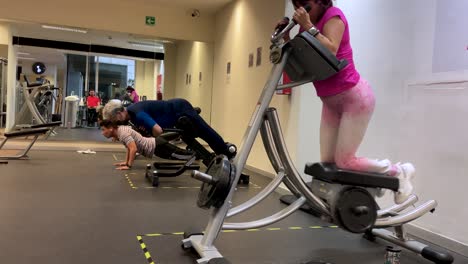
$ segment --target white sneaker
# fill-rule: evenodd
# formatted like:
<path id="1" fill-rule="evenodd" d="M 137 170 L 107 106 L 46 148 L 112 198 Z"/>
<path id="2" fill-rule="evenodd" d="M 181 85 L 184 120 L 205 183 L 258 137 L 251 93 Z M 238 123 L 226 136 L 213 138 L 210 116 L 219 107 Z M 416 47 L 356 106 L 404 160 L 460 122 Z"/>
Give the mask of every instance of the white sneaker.
<path id="1" fill-rule="evenodd" d="M 414 166 L 410 163 L 406 163 L 404 164 L 396 164 L 399 170 L 399 172 L 396 176 L 399 180 L 399 189 L 398 191 L 394 193 L 394 200 L 396 204 L 400 204 L 407 200 L 409 196 L 413 193 L 413 189 L 414 189 L 412 184 L 411 181 L 414 177 L 415 170 Z"/>
<path id="2" fill-rule="evenodd" d="M 383 169 L 388 170 L 391 168 L 391 161 L 388 159 L 384 159 L 384 160 L 377 161 L 382 165 Z M 387 189 L 382 188 L 378 188 L 376 194 L 376 195 L 378 198 L 382 198 L 386 193 Z"/>

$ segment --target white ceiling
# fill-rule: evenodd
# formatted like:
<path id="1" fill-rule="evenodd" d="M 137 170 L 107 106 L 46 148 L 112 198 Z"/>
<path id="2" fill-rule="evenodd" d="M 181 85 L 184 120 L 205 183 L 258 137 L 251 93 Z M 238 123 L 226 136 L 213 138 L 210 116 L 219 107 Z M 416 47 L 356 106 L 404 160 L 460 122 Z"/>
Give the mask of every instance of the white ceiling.
<path id="1" fill-rule="evenodd" d="M 109 32 L 94 30 L 88 30 L 87 34 L 50 29 L 43 29 L 40 24 L 24 23 L 14 23 L 15 35 L 22 37 L 34 38 L 87 44 L 102 45 L 129 49 L 156 52 L 163 52 L 164 45 L 175 45 L 177 41 L 170 40 L 156 39 L 144 36 L 138 36 L 131 34 L 115 32 Z M 61 65 L 65 63 L 65 54 L 75 54 L 79 52 L 46 48 L 23 46 L 19 43 L 18 48 L 18 52 L 27 54 L 18 54 L 18 57 L 27 59 L 19 59 L 20 62 L 25 60 L 40 61 L 46 63 Z M 144 43 L 154 45 L 155 48 L 130 44 L 129 42 Z M 161 41 L 171 41 L 164 44 Z"/>
<path id="2" fill-rule="evenodd" d="M 40 24 L 28 23 L 13 23 L 14 29 L 14 35 L 24 37 L 44 39 L 78 43 L 87 44 L 102 45 L 125 48 L 157 52 L 164 46 L 163 41 L 169 41 L 175 44 L 175 41 L 166 39 L 157 39 L 152 37 L 142 36 L 126 33 L 102 31 L 98 30 L 87 30 L 87 33 L 83 34 L 84 33 L 71 32 L 53 29 L 44 29 Z M 144 47 L 131 45 L 129 42 L 143 42 L 154 46 L 154 48 L 150 47 Z"/>
<path id="3" fill-rule="evenodd" d="M 43 29 L 40 24 L 26 23 L 13 23 L 15 29 L 13 34 L 21 37 L 34 38 L 69 42 L 85 44 L 103 45 L 108 46 L 154 52 L 163 52 L 164 45 L 173 45 L 177 43 L 177 41 L 165 39 L 156 39 L 151 37 L 141 36 L 126 33 L 101 31 L 97 30 L 88 30 L 87 34 L 50 29 Z M 29 54 L 20 54 L 19 57 L 28 58 L 32 58 L 42 62 L 54 64 L 61 64 L 64 60 L 64 54 L 69 53 L 76 53 L 78 52 L 43 48 L 23 46 L 19 42 L 18 51 Z M 129 42 L 150 44 L 155 46 L 151 47 L 135 45 L 130 44 Z M 164 43 L 161 41 L 170 41 L 170 43 Z"/>
<path id="4" fill-rule="evenodd" d="M 110 32 L 95 30 L 89 30 L 86 34 L 42 28 L 40 24 L 29 23 L 25 22 L 10 22 L 14 27 L 14 34 L 18 36 L 24 37 L 44 39 L 88 44 L 103 45 L 124 48 L 156 52 L 163 52 L 156 47 L 162 47 L 165 45 L 170 45 L 177 44 L 177 41 L 166 39 L 155 39 L 154 37 L 142 36 L 132 34 L 116 32 Z M 186 10 L 191 10 L 196 9 L 200 11 L 200 15 L 207 13 L 211 14 L 215 13 L 227 4 L 233 0 L 133 0 L 135 4 L 157 6 L 166 6 L 177 7 Z M 64 63 L 65 53 L 74 53 L 55 49 L 39 48 L 35 47 L 19 46 L 18 51 L 29 54 L 20 54 L 19 57 L 32 58 L 38 61 L 54 64 L 60 64 Z M 149 47 L 136 46 L 128 43 L 130 42 L 154 44 L 155 48 Z M 160 40 L 172 42 L 163 44 Z"/>
<path id="5" fill-rule="evenodd" d="M 30 61 L 33 62 L 42 62 L 48 64 L 63 66 L 65 65 L 65 53 L 54 49 L 34 47 L 23 46 L 18 48 L 18 59 L 19 63 Z"/>

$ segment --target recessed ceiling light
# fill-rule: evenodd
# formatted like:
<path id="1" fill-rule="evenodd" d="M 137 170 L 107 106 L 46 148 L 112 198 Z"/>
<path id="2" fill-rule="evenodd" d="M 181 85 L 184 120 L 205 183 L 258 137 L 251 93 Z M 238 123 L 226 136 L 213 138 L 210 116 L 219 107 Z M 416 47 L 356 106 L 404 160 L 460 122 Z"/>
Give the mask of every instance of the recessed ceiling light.
<path id="1" fill-rule="evenodd" d="M 88 31 L 84 29 L 78 28 L 67 27 L 59 26 L 46 25 L 42 25 L 42 28 L 49 29 L 59 30 L 73 32 L 77 33 L 81 33 L 86 34 Z"/>
<path id="2" fill-rule="evenodd" d="M 150 48 L 153 48 L 163 50 L 163 46 L 161 44 L 155 43 L 138 42 L 133 41 L 129 41 L 128 43 L 134 46 Z"/>
<path id="3" fill-rule="evenodd" d="M 17 52 L 17 55 L 22 55 L 27 56 L 32 55 L 30 53 L 22 52 Z"/>
<path id="4" fill-rule="evenodd" d="M 167 40 L 155 40 L 155 41 L 163 43 L 171 43 L 172 45 L 173 41 Z"/>
<path id="5" fill-rule="evenodd" d="M 17 57 L 17 59 L 22 60 L 38 60 L 36 58 L 22 57 Z"/>

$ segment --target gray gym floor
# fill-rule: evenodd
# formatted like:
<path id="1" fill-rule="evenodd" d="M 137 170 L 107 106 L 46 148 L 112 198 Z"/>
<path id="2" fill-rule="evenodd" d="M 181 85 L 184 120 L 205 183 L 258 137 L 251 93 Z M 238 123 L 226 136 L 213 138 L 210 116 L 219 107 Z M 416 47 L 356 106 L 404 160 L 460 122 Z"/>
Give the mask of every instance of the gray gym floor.
<path id="1" fill-rule="evenodd" d="M 195 206 L 199 183 L 186 175 L 174 178 L 161 179 L 161 185 L 159 189 L 151 188 L 143 175 L 145 160 L 140 158 L 132 171 L 120 172 L 113 169 L 112 163 L 124 157 L 124 153 L 99 152 L 95 155 L 79 154 L 73 151 L 31 151 L 30 160 L 10 161 L 8 165 L 0 165 L 0 262 L 17 264 L 30 263 L 42 264 L 65 263 L 126 263 L 148 263 L 149 256 L 157 263 L 195 263 L 196 256 L 190 251 L 186 252 L 181 249 L 180 242 L 182 237 L 179 233 L 190 227 L 204 228 L 208 218 L 208 212 Z M 303 212 L 297 212 L 290 217 L 272 226 L 253 231 L 223 232 L 215 244 L 232 263 L 304 263 L 311 260 L 323 260 L 338 264 L 358 263 L 363 264 L 383 264 L 386 245 L 382 242 L 373 243 L 336 228 L 323 227 L 328 225 Z M 275 194 L 264 201 L 261 207 L 256 207 L 247 213 L 232 220 L 246 220 L 266 216 L 285 206 L 278 201 L 279 195 Z M 267 183 L 268 179 L 258 175 L 251 175 L 251 186 L 239 188 L 236 194 L 236 202 L 243 201 L 254 195 Z M 430 263 L 410 252 L 403 251 L 401 263 Z M 468 259 L 455 254 L 457 264 L 468 263 Z M 142 246 L 147 248 L 148 254 L 144 254 Z"/>
<path id="2" fill-rule="evenodd" d="M 91 127 L 75 128 L 69 129 L 62 127 L 56 129 L 57 134 L 49 137 L 48 140 L 53 141 L 89 141 L 106 142 L 110 142 L 109 140 L 102 136 L 101 131 L 98 127 Z"/>

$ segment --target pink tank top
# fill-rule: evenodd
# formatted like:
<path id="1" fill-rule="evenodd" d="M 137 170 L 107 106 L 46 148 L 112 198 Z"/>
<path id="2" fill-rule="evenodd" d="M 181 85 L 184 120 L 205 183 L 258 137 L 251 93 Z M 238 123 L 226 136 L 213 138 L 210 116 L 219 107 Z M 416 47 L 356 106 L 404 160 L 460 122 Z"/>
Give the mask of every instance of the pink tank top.
<path id="1" fill-rule="evenodd" d="M 318 23 L 315 25 L 321 32 L 326 24 L 332 17 L 339 17 L 343 22 L 345 26 L 345 30 L 338 50 L 336 56 L 339 60 L 344 59 L 348 60 L 348 65 L 338 73 L 327 79 L 320 81 L 315 81 L 314 84 L 318 96 L 322 97 L 335 95 L 343 92 L 355 86 L 360 81 L 360 76 L 355 67 L 353 57 L 353 53 L 350 42 L 350 37 L 348 21 L 341 10 L 336 7 L 330 7 L 325 13 Z"/>

